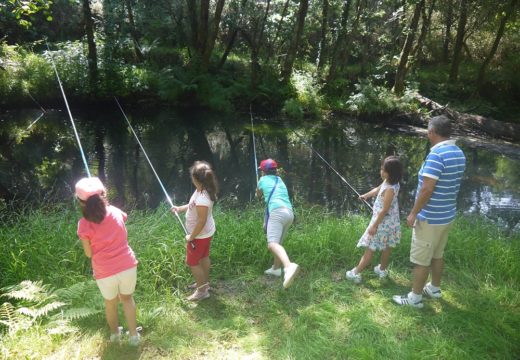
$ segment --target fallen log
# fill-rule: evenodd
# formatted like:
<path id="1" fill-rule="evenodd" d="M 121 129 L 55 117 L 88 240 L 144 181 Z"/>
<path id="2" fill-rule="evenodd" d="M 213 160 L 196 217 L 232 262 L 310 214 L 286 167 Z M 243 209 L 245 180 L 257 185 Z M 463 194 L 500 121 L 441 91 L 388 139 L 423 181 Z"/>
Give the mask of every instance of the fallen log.
<path id="1" fill-rule="evenodd" d="M 455 127 L 455 131 L 464 134 L 474 134 L 475 132 L 492 136 L 492 137 L 516 142 L 520 141 L 520 124 L 511 123 L 499 121 L 494 119 L 472 114 L 462 113 L 449 108 L 448 105 L 442 105 L 432 100 L 421 95 L 417 95 L 416 98 L 421 104 L 430 111 L 431 116 L 441 115 L 445 115 L 454 120 Z"/>

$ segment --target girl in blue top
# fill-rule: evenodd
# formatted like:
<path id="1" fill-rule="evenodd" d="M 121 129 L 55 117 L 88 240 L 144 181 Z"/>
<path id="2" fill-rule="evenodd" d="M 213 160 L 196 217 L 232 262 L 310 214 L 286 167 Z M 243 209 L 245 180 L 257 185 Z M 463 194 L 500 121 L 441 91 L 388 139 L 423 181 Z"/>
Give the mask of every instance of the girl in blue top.
<path id="1" fill-rule="evenodd" d="M 264 222 L 264 229 L 267 236 L 268 248 L 275 258 L 272 267 L 266 270 L 264 274 L 276 276 L 281 276 L 281 268 L 283 265 L 284 271 L 284 276 L 283 287 L 288 288 L 292 283 L 299 270 L 299 266 L 295 263 L 291 263 L 282 243 L 287 234 L 289 228 L 293 222 L 294 216 L 286 185 L 277 174 L 277 163 L 271 159 L 262 160 L 259 168 L 262 172 L 262 176 L 258 183 L 256 194 L 259 199 L 263 196 L 266 203 L 266 214 Z"/>

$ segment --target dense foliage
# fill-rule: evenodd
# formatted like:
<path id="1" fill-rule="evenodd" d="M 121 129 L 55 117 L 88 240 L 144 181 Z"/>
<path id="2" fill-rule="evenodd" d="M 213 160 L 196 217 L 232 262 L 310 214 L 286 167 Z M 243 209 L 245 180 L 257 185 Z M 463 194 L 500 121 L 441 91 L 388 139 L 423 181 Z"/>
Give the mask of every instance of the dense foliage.
<path id="1" fill-rule="evenodd" d="M 496 2 L 488 0 L 327 0 L 313 1 L 267 0 L 259 1 L 237 0 L 190 1 L 168 0 L 150 2 L 137 0 L 23 1 L 11 0 L 0 6 L 0 33 L 5 34 L 0 40 L 0 102 L 5 106 L 31 102 L 28 93 L 45 103 L 59 101 L 59 96 L 49 59 L 54 57 L 68 93 L 79 100 L 92 102 L 118 96 L 167 102 L 179 106 L 202 106 L 224 111 L 249 107 L 252 102 L 258 109 L 282 111 L 290 117 L 318 116 L 329 110 L 375 113 L 388 113 L 397 110 L 414 111 L 416 106 L 409 98 L 390 100 L 389 89 L 399 96 L 417 91 L 442 103 L 449 103 L 461 109 L 515 121 L 513 110 L 518 108 L 520 88 L 518 47 L 519 39 L 518 0 Z M 380 101 L 363 102 L 369 89 Z"/>

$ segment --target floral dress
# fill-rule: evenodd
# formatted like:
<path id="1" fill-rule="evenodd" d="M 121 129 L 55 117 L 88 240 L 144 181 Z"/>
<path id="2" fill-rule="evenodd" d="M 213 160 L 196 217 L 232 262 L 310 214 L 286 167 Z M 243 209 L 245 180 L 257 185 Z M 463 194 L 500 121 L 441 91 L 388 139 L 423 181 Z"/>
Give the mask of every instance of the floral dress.
<path id="1" fill-rule="evenodd" d="M 373 214 L 369 226 L 358 242 L 357 247 L 368 247 L 372 250 L 382 250 L 388 247 L 395 247 L 400 241 L 401 236 L 398 201 L 398 195 L 400 187 L 399 183 L 391 185 L 384 181 L 381 186 L 373 207 Z M 368 234 L 368 229 L 375 221 L 378 215 L 382 211 L 384 204 L 384 193 L 387 188 L 392 188 L 394 191 L 394 196 L 389 209 L 383 220 L 378 227 L 376 234 L 372 236 Z"/>

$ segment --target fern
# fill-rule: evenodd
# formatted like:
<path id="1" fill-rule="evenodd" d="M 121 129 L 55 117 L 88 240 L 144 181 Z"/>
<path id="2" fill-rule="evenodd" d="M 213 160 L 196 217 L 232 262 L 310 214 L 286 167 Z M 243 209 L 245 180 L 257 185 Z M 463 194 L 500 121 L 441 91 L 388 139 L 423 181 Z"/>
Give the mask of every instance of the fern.
<path id="1" fill-rule="evenodd" d="M 14 304 L 6 302 L 0 306 L 0 324 L 6 326 L 11 334 L 30 328 L 36 323 L 44 325 L 50 334 L 62 334 L 77 331 L 69 322 L 98 314 L 103 311 L 103 305 L 94 280 L 75 284 L 68 288 L 53 290 L 50 286 L 42 284 L 42 282 L 34 282 L 26 280 L 19 284 L 3 288 L 1 296 L 15 300 Z"/>
<path id="2" fill-rule="evenodd" d="M 100 309 L 95 309 L 87 307 L 83 307 L 85 308 L 75 308 L 67 309 L 58 314 L 55 315 L 56 318 L 60 317 L 67 320 L 76 320 L 89 317 L 100 313 L 104 310 Z"/>
<path id="3" fill-rule="evenodd" d="M 35 282 L 25 280 L 19 284 L 7 287 L 1 290 L 4 291 L 3 296 L 10 298 L 10 299 L 23 300 L 34 302 L 40 302 L 48 300 L 52 296 L 50 288 L 48 285 L 43 285 L 41 281 Z"/>

